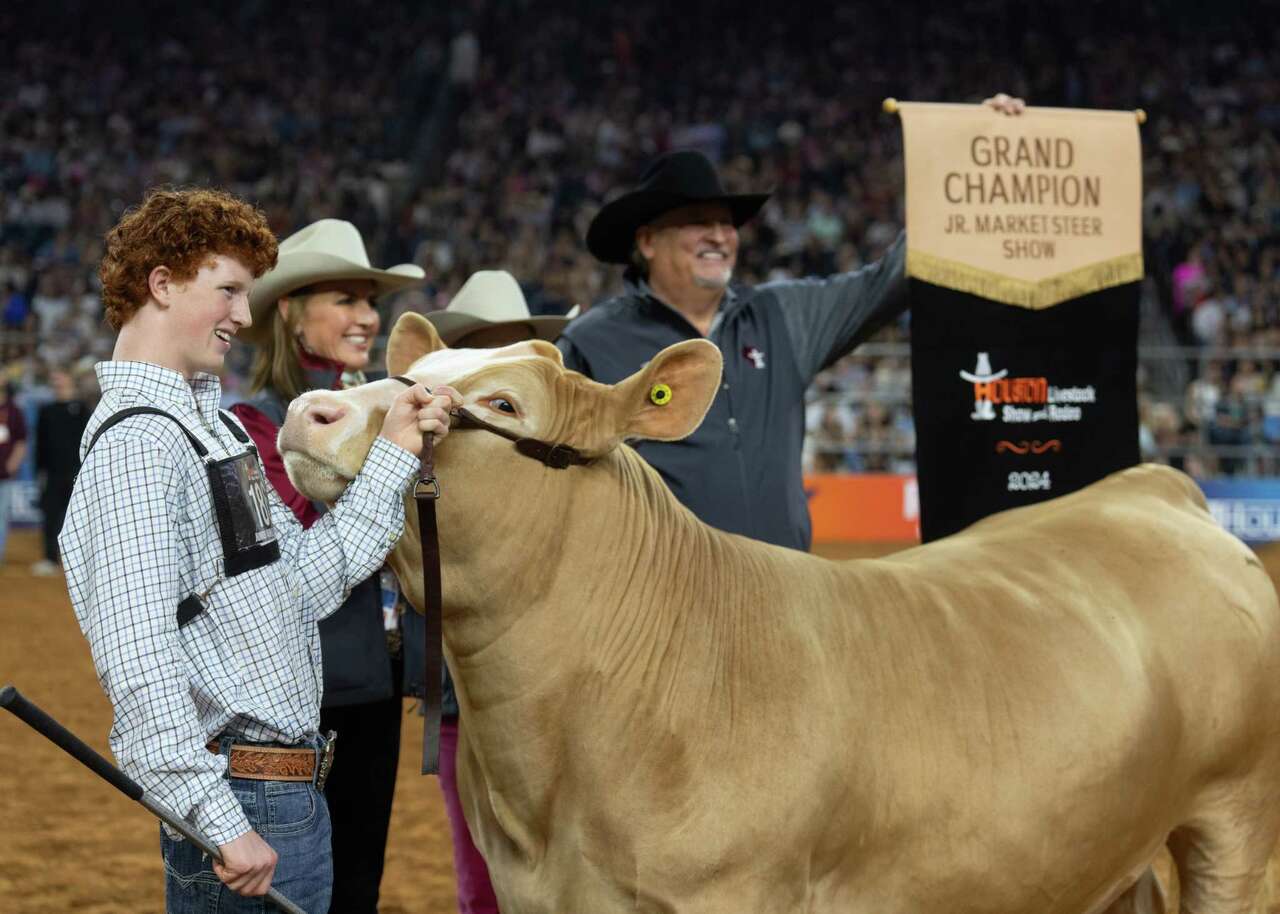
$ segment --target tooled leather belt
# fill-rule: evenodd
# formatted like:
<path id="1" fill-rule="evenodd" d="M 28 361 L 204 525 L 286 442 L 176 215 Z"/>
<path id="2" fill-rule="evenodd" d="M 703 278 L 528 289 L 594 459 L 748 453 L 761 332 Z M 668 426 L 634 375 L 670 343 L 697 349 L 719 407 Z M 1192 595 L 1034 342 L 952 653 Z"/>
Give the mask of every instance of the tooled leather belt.
<path id="1" fill-rule="evenodd" d="M 318 789 L 322 789 L 332 761 L 334 740 L 327 741 L 323 751 L 319 753 L 314 748 L 304 747 L 296 748 L 232 744 L 228 752 L 228 773 L 231 777 L 254 780 L 288 781 L 292 782 L 315 781 Z M 219 743 L 210 742 L 205 746 L 210 752 L 219 753 Z"/>

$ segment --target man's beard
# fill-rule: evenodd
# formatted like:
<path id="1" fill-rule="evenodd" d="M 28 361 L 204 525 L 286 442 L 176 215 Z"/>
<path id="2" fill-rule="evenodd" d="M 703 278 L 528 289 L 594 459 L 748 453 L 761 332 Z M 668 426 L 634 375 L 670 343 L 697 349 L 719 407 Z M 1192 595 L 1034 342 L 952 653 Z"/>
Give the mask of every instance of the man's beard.
<path id="1" fill-rule="evenodd" d="M 723 271 L 722 278 L 712 278 L 699 275 L 695 275 L 693 281 L 695 286 L 705 289 L 722 290 L 728 286 L 732 276 L 732 269 L 730 268 Z"/>

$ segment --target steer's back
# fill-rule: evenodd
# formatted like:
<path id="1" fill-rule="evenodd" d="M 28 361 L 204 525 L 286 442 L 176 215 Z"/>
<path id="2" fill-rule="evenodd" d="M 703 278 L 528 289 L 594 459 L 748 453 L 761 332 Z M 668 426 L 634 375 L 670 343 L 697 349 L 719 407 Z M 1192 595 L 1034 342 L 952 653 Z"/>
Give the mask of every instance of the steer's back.
<path id="1" fill-rule="evenodd" d="M 861 900 L 882 911 L 908 910 L 936 895 L 945 880 L 978 911 L 1081 911 L 1109 891 L 1118 871 L 1142 867 L 1171 830 L 1195 815 L 1211 815 L 1225 785 L 1245 778 L 1280 789 L 1280 614 L 1274 588 L 1254 554 L 1213 522 L 1193 481 L 1168 467 L 1140 466 L 1113 475 L 1081 492 L 989 518 L 948 539 L 877 561 L 855 563 L 859 605 L 850 606 L 864 637 L 878 645 L 872 676 L 857 676 L 861 744 L 851 780 L 865 786 L 847 808 L 850 832 L 883 836 L 870 846 L 854 847 L 826 883 L 834 899 L 856 885 Z M 1035 889 L 1042 901 L 1028 901 L 1026 872 L 1044 873 Z M 867 602 L 868 592 L 885 597 L 879 605 Z"/>

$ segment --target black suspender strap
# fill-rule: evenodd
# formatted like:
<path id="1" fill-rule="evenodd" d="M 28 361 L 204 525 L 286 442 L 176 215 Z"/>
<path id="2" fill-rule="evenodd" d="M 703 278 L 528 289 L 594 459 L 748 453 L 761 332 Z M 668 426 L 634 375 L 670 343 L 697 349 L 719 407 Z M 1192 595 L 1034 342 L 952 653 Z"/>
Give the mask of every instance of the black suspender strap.
<path id="1" fill-rule="evenodd" d="M 171 414 L 159 408 L 147 406 L 140 406 L 125 409 L 110 415 L 96 430 L 85 451 L 85 459 L 101 436 L 112 427 L 130 417 L 143 414 L 159 415 L 172 421 L 183 433 L 200 459 L 205 460 L 210 452 L 181 421 Z M 201 600 L 193 594 L 178 603 L 176 617 L 180 629 L 198 617 L 205 609 Z M 266 545 L 271 548 L 258 547 L 245 568 L 237 570 L 237 566 L 226 558 L 228 575 L 233 575 L 257 566 L 252 560 L 267 557 L 273 561 L 278 557 L 278 546 L 273 542 Z M 219 409 L 219 418 L 238 442 L 249 446 L 257 454 L 251 439 L 229 415 Z M 220 530 L 231 521 L 220 516 L 219 521 Z M 218 509 L 217 498 L 214 510 Z"/>
<path id="2" fill-rule="evenodd" d="M 178 603 L 176 616 L 177 622 L 180 629 L 184 627 L 199 616 L 204 610 L 204 606 L 195 594 L 191 594 Z"/>
<path id="3" fill-rule="evenodd" d="M 142 406 L 124 409 L 111 415 L 98 427 L 85 451 L 85 459 L 100 437 L 111 427 L 132 416 L 142 414 L 156 414 L 167 418 L 174 422 L 187 438 L 199 457 L 203 460 L 208 454 L 208 450 L 178 419 L 166 411 L 153 407 Z M 176 618 L 180 629 L 197 618 L 203 610 L 203 606 L 193 593 L 178 604 Z"/>
<path id="4" fill-rule="evenodd" d="M 223 410 L 219 410 L 218 415 L 221 420 L 235 438 L 241 443 L 254 447 L 255 452 L 257 450 L 248 434 L 242 430 L 238 423 L 229 416 L 227 412 Z"/>
<path id="5" fill-rule="evenodd" d="M 165 417 L 174 422 L 188 439 L 197 453 L 202 459 L 208 456 L 208 449 L 173 415 L 156 407 L 140 406 L 125 409 L 111 415 L 96 430 L 85 452 L 86 457 L 101 435 L 111 427 L 134 415 L 143 414 L 153 414 Z M 224 410 L 218 410 L 219 418 L 232 434 L 240 443 L 253 446 L 252 440 Z"/>
<path id="6" fill-rule="evenodd" d="M 169 413 L 156 407 L 141 406 L 124 409 L 109 416 L 96 430 L 84 454 L 85 459 L 103 433 L 120 422 L 132 416 L 142 414 L 156 414 L 167 418 L 174 422 L 187 438 L 198 455 L 202 459 L 208 456 L 208 450 L 178 419 Z M 224 416 L 223 421 L 232 424 Z"/>

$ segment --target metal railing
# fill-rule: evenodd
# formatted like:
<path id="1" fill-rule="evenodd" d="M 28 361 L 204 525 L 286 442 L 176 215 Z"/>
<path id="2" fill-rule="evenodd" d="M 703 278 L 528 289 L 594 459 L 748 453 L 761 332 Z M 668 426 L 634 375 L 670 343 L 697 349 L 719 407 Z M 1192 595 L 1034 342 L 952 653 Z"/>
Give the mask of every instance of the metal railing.
<path id="1" fill-rule="evenodd" d="M 1138 351 L 1139 370 L 1147 380 L 1139 387 L 1148 418 L 1163 407 L 1165 423 L 1171 412 L 1178 422 L 1177 430 L 1147 428 L 1143 436 L 1143 458 L 1180 465 L 1199 463 L 1201 469 L 1228 475 L 1280 476 L 1280 387 L 1272 385 L 1273 400 L 1267 400 L 1267 393 L 1240 404 L 1249 412 L 1244 430 L 1217 428 L 1210 417 L 1186 417 L 1184 410 L 1188 381 L 1209 376 L 1210 365 L 1256 362 L 1275 370 L 1280 366 L 1280 349 L 1253 347 L 1189 347 L 1166 345 L 1141 345 Z M 810 424 L 805 448 L 812 454 L 891 460 L 900 465 L 914 460 L 915 436 L 910 427 L 911 400 L 909 343 L 868 342 L 819 377 L 805 399 L 808 407 L 843 407 L 859 418 L 873 405 L 888 412 L 891 424 L 876 435 L 868 435 L 853 427 L 837 439 Z M 865 374 L 861 386 L 849 386 L 840 379 L 859 363 L 880 363 L 888 358 L 899 362 L 902 370 L 896 383 L 872 383 Z M 0 357 L 22 354 L 41 341 L 37 334 L 7 329 L 0 332 Z M 373 364 L 378 364 L 385 337 L 378 338 Z M 1243 440 L 1223 441 L 1223 437 Z"/>
<path id="2" fill-rule="evenodd" d="M 1229 428 L 1216 424 L 1213 416 L 1186 417 L 1184 410 L 1189 380 L 1208 377 L 1211 364 L 1229 365 L 1246 361 L 1258 363 L 1273 374 L 1280 366 L 1280 349 L 1253 347 L 1188 347 L 1168 345 L 1141 345 L 1138 350 L 1140 381 L 1139 396 L 1144 405 L 1143 458 L 1217 475 L 1280 476 L 1280 387 L 1275 384 L 1258 396 L 1240 399 L 1224 390 L 1221 396 L 1246 412 L 1242 428 Z M 903 413 L 910 415 L 912 398 L 909 376 L 899 387 L 868 383 L 866 375 L 862 386 L 842 389 L 840 377 L 856 373 L 855 363 L 895 359 L 909 365 L 909 343 L 867 343 L 821 375 L 806 397 L 808 407 L 846 407 L 857 421 L 873 403 L 888 411 L 890 425 L 871 437 L 856 426 L 840 438 L 816 428 L 811 412 L 806 445 L 810 453 L 829 456 L 891 458 L 900 463 L 914 459 L 915 434 L 891 426 L 894 419 L 905 426 Z M 1153 427 L 1152 419 L 1167 423 L 1171 415 L 1178 427 Z M 1243 439 L 1223 442 L 1222 437 Z"/>

